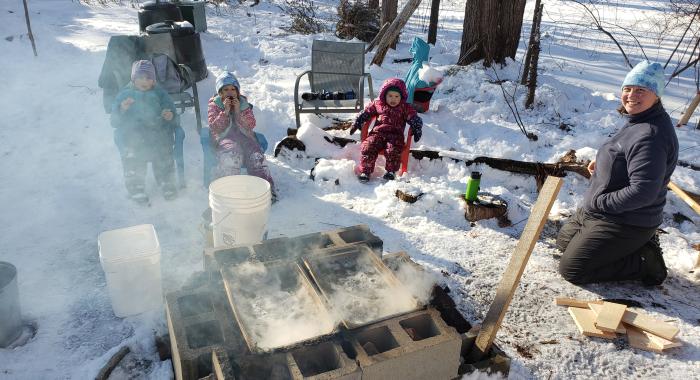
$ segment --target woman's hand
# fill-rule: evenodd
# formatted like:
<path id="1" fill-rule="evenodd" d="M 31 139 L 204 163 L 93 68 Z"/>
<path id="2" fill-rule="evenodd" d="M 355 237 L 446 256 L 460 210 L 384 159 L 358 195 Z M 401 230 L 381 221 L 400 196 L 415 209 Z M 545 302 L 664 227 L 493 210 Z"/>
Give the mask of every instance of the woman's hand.
<path id="1" fill-rule="evenodd" d="M 596 161 L 594 160 L 593 160 L 588 164 L 587 169 L 588 171 L 592 176 L 594 173 L 596 165 Z"/>

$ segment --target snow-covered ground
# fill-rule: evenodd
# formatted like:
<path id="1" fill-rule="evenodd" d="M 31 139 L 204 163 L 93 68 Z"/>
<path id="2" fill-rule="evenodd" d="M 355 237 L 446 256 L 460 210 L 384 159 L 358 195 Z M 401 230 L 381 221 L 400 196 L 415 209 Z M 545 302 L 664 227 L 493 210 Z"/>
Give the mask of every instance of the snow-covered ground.
<path id="1" fill-rule="evenodd" d="M 152 333 L 165 331 L 162 312 L 122 319 L 113 315 L 98 257 L 97 235 L 102 231 L 144 223 L 154 223 L 162 248 L 163 285 L 166 291 L 177 290 L 191 274 L 201 269 L 203 240 L 198 230 L 201 212 L 207 207 L 207 192 L 201 185 L 202 156 L 192 110 L 183 115 L 188 188 L 174 201 L 164 201 L 149 178 L 152 206 L 140 207 L 126 199 L 119 159 L 97 81 L 110 35 L 138 33 L 137 10 L 126 5 L 92 6 L 69 0 L 28 1 L 39 57 L 34 57 L 27 37 L 21 1 L 0 2 L 0 201 L 0 258 L 17 266 L 23 318 L 39 327 L 36 336 L 25 345 L 11 350 L 0 349 L 0 379 L 93 378 L 113 353 L 126 343 L 133 351 L 114 374 L 120 378 L 171 378 L 170 361 L 158 362 Z M 269 237 L 291 236 L 363 223 L 384 240 L 386 252 L 405 250 L 419 263 L 442 276 L 463 313 L 472 324 L 482 321 L 537 195 L 534 179 L 481 166 L 471 167 L 446 161 L 410 161 L 410 172 L 398 182 L 359 184 L 353 176 L 353 161 L 338 159 L 320 161 L 315 182 L 308 178 L 315 159 L 286 153 L 274 159 L 268 149 L 268 158 L 281 200 L 272 206 Z M 699 216 L 675 195 L 669 193 L 661 242 L 671 277 L 659 288 L 644 288 L 635 283 L 578 287 L 567 283 L 557 274 L 558 254 L 554 247 L 555 223 L 548 223 L 533 253 L 496 342 L 513 360 L 511 378 L 697 378 L 700 371 L 700 299 L 698 274 L 691 271 L 698 253 L 690 245 L 700 243 Z M 592 159 L 599 144 L 623 124 L 617 112 L 619 85 L 627 71 L 618 49 L 601 33 L 581 27 L 583 12 L 570 2 L 546 1 L 536 109 L 523 110 L 525 89 L 519 85 L 515 96 L 525 127 L 540 137 L 533 143 L 520 133 L 495 79 L 517 80 L 534 4 L 529 1 L 517 61 L 495 70 L 476 65 L 457 69 L 464 2 L 443 0 L 437 45 L 431 51 L 431 64 L 448 74 L 433 99 L 431 112 L 424 114 L 424 138 L 413 147 L 456 151 L 466 157 L 481 155 L 530 161 L 553 162 L 572 148 L 584 159 Z M 272 142 L 280 141 L 294 124 L 293 91 L 296 76 L 310 67 L 311 41 L 315 38 L 334 39 L 332 32 L 309 36 L 291 34 L 280 28 L 290 23 L 274 3 L 264 2 L 255 7 L 207 8 L 209 30 L 201 36 L 210 76 L 198 84 L 202 106 L 213 92 L 215 75 L 228 68 L 236 73 L 249 100 L 255 105 L 258 128 Z M 565 309 L 551 306 L 555 296 L 625 298 L 640 301 L 649 313 L 679 325 L 684 346 L 662 355 L 630 349 L 623 339 L 608 341 L 581 337 Z M 664 60 L 673 48 L 675 39 L 653 40 L 661 2 L 635 0 L 624 2 L 601 2 L 600 9 L 607 22 L 625 25 L 641 40 L 650 59 Z M 482 171 L 481 189 L 507 200 L 512 227 L 499 228 L 493 219 L 470 225 L 464 218 L 459 198 L 471 169 Z M 390 51 L 382 67 L 371 66 L 375 90 L 385 78 L 404 75 L 410 64 L 391 62 L 395 58 L 406 58 L 413 36 L 425 37 L 429 2 L 424 2 L 405 30 L 396 51 Z M 561 220 L 579 205 L 588 181 L 570 173 L 551 212 L 550 220 Z M 692 71 L 668 85 L 663 102 L 676 120 L 695 92 Z M 698 129 L 679 128 L 680 159 L 699 165 Z M 700 194 L 700 174 L 679 166 L 672 179 L 686 189 Z M 334 2 L 327 0 L 315 2 L 325 25 L 333 27 Z M 426 193 L 414 204 L 403 203 L 393 195 L 398 188 Z M 620 37 L 634 63 L 643 57 L 630 37 Z M 331 121 L 321 118 L 309 121 L 322 127 Z M 683 213 L 689 220 L 677 222 L 672 215 Z M 505 82 L 505 90 L 513 94 L 513 82 Z M 568 132 L 558 128 L 560 122 L 572 126 Z"/>

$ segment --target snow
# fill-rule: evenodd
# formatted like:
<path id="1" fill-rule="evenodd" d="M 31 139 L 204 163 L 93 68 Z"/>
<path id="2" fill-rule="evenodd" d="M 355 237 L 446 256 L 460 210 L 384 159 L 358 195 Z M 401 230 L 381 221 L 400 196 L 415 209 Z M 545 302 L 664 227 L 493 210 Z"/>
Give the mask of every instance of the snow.
<path id="1" fill-rule="evenodd" d="M 39 327 L 36 336 L 22 347 L 0 350 L 0 379 L 93 378 L 110 357 L 125 344 L 132 348 L 114 377 L 165 379 L 173 377 L 170 362 L 159 362 L 152 335 L 167 332 L 162 311 L 121 319 L 113 315 L 97 253 L 97 235 L 103 231 L 146 223 L 155 225 L 161 247 L 164 291 L 178 290 L 194 272 L 201 271 L 203 239 L 197 228 L 207 204 L 207 191 L 201 187 L 202 156 L 192 110 L 184 114 L 187 187 L 175 201 L 165 202 L 149 176 L 150 207 L 136 206 L 125 197 L 119 157 L 97 83 L 109 36 L 138 32 L 137 10 L 125 4 L 89 5 L 73 1 L 28 1 L 39 57 L 32 56 L 21 1 L 0 3 L 0 68 L 0 179 L 0 259 L 16 265 L 23 318 Z M 356 143 L 341 149 L 319 140 L 326 134 L 347 137 L 346 131 L 318 131 L 331 122 L 326 118 L 303 117 L 309 144 L 308 155 L 286 152 L 275 159 L 268 150 L 268 160 L 279 191 L 279 202 L 273 205 L 268 237 L 293 236 L 363 223 L 384 240 L 386 252 L 404 251 L 450 288 L 460 310 L 473 325 L 482 321 L 537 195 L 534 179 L 478 165 L 469 166 L 451 161 L 409 161 L 409 172 L 398 181 L 371 180 L 366 186 L 353 177 L 359 153 Z M 556 222 L 571 214 L 580 203 L 588 181 L 572 173 L 566 177 L 545 229 L 533 252 L 496 342 L 513 360 L 511 378 L 696 378 L 700 370 L 699 271 L 692 271 L 698 252 L 690 246 L 700 242 L 699 216 L 674 193 L 667 197 L 661 242 L 671 277 L 659 288 L 644 288 L 635 283 L 604 284 L 579 287 L 567 283 L 557 274 Z M 524 110 L 525 88 L 517 85 L 534 2 L 528 2 L 517 61 L 487 70 L 480 65 L 457 68 L 464 2 L 442 0 L 437 44 L 431 51 L 431 67 L 444 73 L 444 79 L 433 98 L 430 112 L 422 115 L 425 125 L 422 139 L 412 148 L 434 149 L 449 157 L 485 156 L 551 163 L 573 148 L 581 159 L 591 159 L 602 141 L 623 125 L 615 110 L 619 102 L 619 84 L 628 70 L 618 50 L 606 36 L 590 28 L 574 2 L 546 1 L 536 109 Z M 234 70 L 249 101 L 254 104 L 259 129 L 271 143 L 281 140 L 294 125 L 293 94 L 295 78 L 310 66 L 311 41 L 315 38 L 334 39 L 332 31 L 304 37 L 283 30 L 290 22 L 273 1 L 217 8 L 207 5 L 208 32 L 201 35 L 210 76 L 198 84 L 203 111 L 218 72 Z M 683 347 L 661 355 L 630 349 L 623 340 L 606 341 L 581 337 L 565 309 L 552 306 L 553 297 L 626 298 L 640 301 L 650 315 L 679 325 Z M 628 26 L 636 33 L 650 59 L 664 60 L 676 44 L 673 36 L 654 39 L 663 1 L 596 2 L 604 21 Z M 499 228 L 495 219 L 470 224 L 465 220 L 460 198 L 471 170 L 482 171 L 481 190 L 508 201 L 511 227 Z M 423 36 L 430 2 L 424 2 L 410 21 L 395 51 L 390 51 L 382 67 L 370 67 L 375 89 L 389 76 L 403 76 L 411 64 L 392 63 L 392 59 L 407 57 L 413 36 Z M 691 69 L 667 86 L 663 102 L 676 121 L 696 92 Z M 696 115 L 687 127 L 677 129 L 681 159 L 697 165 L 700 154 Z M 672 180 L 686 189 L 700 194 L 700 174 L 678 166 Z M 513 96 L 527 131 L 540 137 L 531 142 L 521 133 L 496 80 L 501 78 L 507 97 Z M 335 2 L 315 1 L 321 21 L 332 28 Z M 644 57 L 626 34 L 620 38 L 633 63 Z M 425 193 L 415 204 L 404 203 L 394 196 L 396 190 Z M 316 181 L 308 178 L 317 156 Z M 690 220 L 673 220 L 678 212 Z"/>

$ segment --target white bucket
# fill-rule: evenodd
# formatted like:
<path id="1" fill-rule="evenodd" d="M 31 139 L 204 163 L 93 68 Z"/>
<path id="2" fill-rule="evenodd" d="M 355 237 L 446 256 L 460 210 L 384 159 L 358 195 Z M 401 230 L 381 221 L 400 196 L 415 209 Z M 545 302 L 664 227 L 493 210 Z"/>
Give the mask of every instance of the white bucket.
<path id="1" fill-rule="evenodd" d="M 162 307 L 162 294 L 160 264 L 160 245 L 153 225 L 145 224 L 131 227 L 102 232 L 98 237 L 99 255 L 101 264 L 105 274 L 108 292 L 111 300 L 114 313 L 117 317 L 126 317 Z"/>
<path id="2" fill-rule="evenodd" d="M 242 244 L 249 244 L 261 242 L 266 232 L 271 204 L 271 187 L 269 182 L 259 177 L 243 175 L 222 177 L 212 182 L 209 187 L 209 202 L 212 212 L 213 242 L 215 246 L 232 246 Z"/>

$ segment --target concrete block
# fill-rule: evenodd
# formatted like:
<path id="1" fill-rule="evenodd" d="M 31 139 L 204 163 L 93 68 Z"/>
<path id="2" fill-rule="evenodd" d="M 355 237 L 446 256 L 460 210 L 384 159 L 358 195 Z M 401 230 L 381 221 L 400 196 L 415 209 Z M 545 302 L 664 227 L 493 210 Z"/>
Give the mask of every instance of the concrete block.
<path id="1" fill-rule="evenodd" d="M 325 232 L 334 243 L 337 246 L 361 244 L 365 244 L 373 250 L 378 257 L 382 258 L 383 246 L 383 241 L 378 237 L 372 233 L 367 225 L 361 224 L 363 225 L 358 225 Z"/>
<path id="2" fill-rule="evenodd" d="M 316 252 L 321 253 L 328 253 L 338 248 L 363 244 L 367 245 L 378 257 L 382 257 L 383 242 L 380 238 L 370 232 L 369 228 L 365 225 L 358 225 L 329 231 L 308 234 L 295 237 L 282 237 L 266 240 L 260 243 L 252 245 L 210 247 L 204 248 L 204 270 L 210 273 L 217 273 L 222 266 L 237 265 L 248 260 L 264 262 L 281 260 L 286 261 L 295 260 L 304 255 Z"/>
<path id="3" fill-rule="evenodd" d="M 381 322 L 358 329 L 350 331 L 350 341 L 357 354 L 357 360 L 362 368 L 362 380 L 389 379 L 415 380 L 426 379 L 436 380 L 443 379 L 452 379 L 458 376 L 462 339 L 455 329 L 445 324 L 437 310 L 430 308 L 425 310 L 406 314 Z"/>
<path id="4" fill-rule="evenodd" d="M 231 358 L 228 353 L 224 349 L 220 347 L 216 347 L 212 352 L 212 374 L 214 380 L 236 380 L 234 373 L 234 369 L 232 363 Z"/>
<path id="5" fill-rule="evenodd" d="M 250 355 L 239 356 L 235 358 L 236 380 L 256 380 L 260 379 L 271 380 L 291 380 L 292 378 L 287 362 L 287 353 L 274 353 L 276 354 Z"/>
<path id="6" fill-rule="evenodd" d="M 225 299 L 225 294 L 221 291 L 215 292 L 207 286 L 201 288 L 182 290 L 166 294 L 166 313 L 172 353 L 172 358 L 176 379 L 181 380 L 197 379 L 212 373 L 212 351 L 216 348 L 222 348 L 231 352 L 241 353 L 245 351 L 245 346 L 238 328 L 235 324 L 233 315 Z"/>
<path id="7" fill-rule="evenodd" d="M 204 270 L 209 273 L 216 272 L 223 266 L 237 265 L 252 259 L 254 253 L 253 252 L 250 246 L 244 245 L 233 247 L 223 246 L 204 249 Z"/>
<path id="8" fill-rule="evenodd" d="M 287 361 L 292 379 L 297 380 L 360 380 L 362 377 L 362 373 L 356 362 L 350 359 L 339 344 L 333 341 L 327 341 L 311 346 L 302 347 L 292 351 L 287 354 Z"/>

